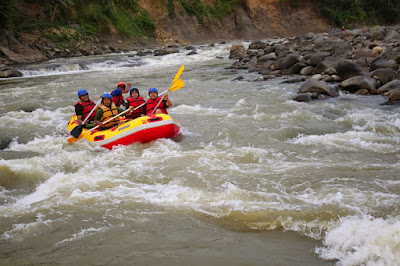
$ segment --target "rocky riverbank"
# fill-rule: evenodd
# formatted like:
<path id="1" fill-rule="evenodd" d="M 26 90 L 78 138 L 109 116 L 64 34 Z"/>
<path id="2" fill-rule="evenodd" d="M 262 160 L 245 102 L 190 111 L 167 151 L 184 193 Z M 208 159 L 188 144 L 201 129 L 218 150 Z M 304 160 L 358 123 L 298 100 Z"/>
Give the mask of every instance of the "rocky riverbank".
<path id="1" fill-rule="evenodd" d="M 247 49 L 242 45 L 232 45 L 229 58 L 237 60 L 232 64 L 231 69 L 245 69 L 251 72 L 257 72 L 261 75 L 255 81 L 262 81 L 281 76 L 289 77 L 283 82 L 304 82 L 300 87 L 298 93 L 294 100 L 304 102 L 308 102 L 313 100 L 339 96 L 339 92 L 362 95 L 375 94 L 380 94 L 388 97 L 387 104 L 400 104 L 400 25 L 395 26 L 377 27 L 351 30 L 333 29 L 326 33 L 309 33 L 303 36 L 292 38 L 287 38 L 271 43 L 256 41 L 252 42 Z M 239 76 L 238 81 L 244 78 Z"/>

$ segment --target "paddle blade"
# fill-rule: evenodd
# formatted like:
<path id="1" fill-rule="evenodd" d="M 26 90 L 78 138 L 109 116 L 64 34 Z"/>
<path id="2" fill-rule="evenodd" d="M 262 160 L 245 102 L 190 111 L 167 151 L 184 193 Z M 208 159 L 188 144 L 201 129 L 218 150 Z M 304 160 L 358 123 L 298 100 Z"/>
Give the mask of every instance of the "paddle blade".
<path id="1" fill-rule="evenodd" d="M 73 143 L 77 141 L 83 137 L 85 135 L 83 134 L 77 138 L 73 137 L 73 136 L 67 139 L 68 143 Z"/>
<path id="2" fill-rule="evenodd" d="M 174 79 L 173 78 L 173 82 L 177 81 L 184 70 L 184 65 L 182 65 L 178 71 Z"/>
<path id="3" fill-rule="evenodd" d="M 77 126 L 69 133 L 76 138 L 78 138 L 82 132 L 82 125 L 78 125 L 80 126 Z"/>
<path id="4" fill-rule="evenodd" d="M 175 91 L 183 87 L 184 87 L 184 83 L 183 83 L 182 79 L 178 79 L 178 80 L 174 82 L 169 90 L 171 91 Z"/>

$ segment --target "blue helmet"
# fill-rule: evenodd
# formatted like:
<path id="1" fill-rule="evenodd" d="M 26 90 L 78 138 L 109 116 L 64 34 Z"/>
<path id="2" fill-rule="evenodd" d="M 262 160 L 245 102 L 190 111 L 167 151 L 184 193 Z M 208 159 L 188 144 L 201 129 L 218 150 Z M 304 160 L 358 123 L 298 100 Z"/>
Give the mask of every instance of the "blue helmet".
<path id="1" fill-rule="evenodd" d="M 155 88 L 150 88 L 148 92 L 150 93 L 151 92 L 156 92 L 158 95 L 158 90 Z"/>
<path id="2" fill-rule="evenodd" d="M 78 91 L 78 97 L 80 97 L 86 94 L 88 94 L 88 92 L 84 89 L 82 89 Z"/>
<path id="3" fill-rule="evenodd" d="M 107 93 L 105 93 L 102 95 L 102 99 L 107 98 L 111 99 L 112 101 L 112 97 L 111 94 Z"/>
<path id="4" fill-rule="evenodd" d="M 129 95 L 132 95 L 132 92 L 135 91 L 139 94 L 139 90 L 135 87 L 131 87 L 129 91 Z"/>
<path id="5" fill-rule="evenodd" d="M 118 89 L 113 90 L 111 94 L 112 96 L 117 97 L 121 95 L 122 94 L 122 90 L 121 90 L 117 88 Z"/>

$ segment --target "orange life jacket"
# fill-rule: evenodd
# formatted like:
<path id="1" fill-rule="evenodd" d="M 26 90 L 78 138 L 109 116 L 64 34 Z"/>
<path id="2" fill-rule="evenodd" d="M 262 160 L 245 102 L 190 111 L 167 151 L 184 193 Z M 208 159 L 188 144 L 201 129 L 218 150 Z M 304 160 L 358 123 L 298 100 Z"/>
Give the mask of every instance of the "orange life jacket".
<path id="1" fill-rule="evenodd" d="M 162 97 L 160 96 L 153 100 L 149 98 L 146 102 L 146 115 L 148 115 L 152 113 L 154 109 L 157 105 L 159 101 L 160 101 Z M 168 114 L 167 110 L 165 109 L 167 108 L 165 104 L 164 103 L 164 99 L 157 108 L 158 109 L 160 109 L 164 114 Z"/>
<path id="2" fill-rule="evenodd" d="M 83 108 L 82 113 L 83 119 L 84 121 L 94 107 L 95 105 L 93 101 L 91 100 L 90 100 L 86 102 L 80 101 L 75 104 L 75 108 L 78 104 L 81 105 Z M 93 121 L 95 118 L 96 114 L 96 110 L 94 110 L 88 119 L 88 121 Z"/>
<path id="3" fill-rule="evenodd" d="M 103 104 L 99 105 L 99 108 L 101 108 L 103 112 L 103 116 L 100 119 L 101 122 L 105 121 L 117 115 L 118 115 L 118 110 L 115 104 L 113 103 L 111 103 L 111 108 L 107 107 L 104 105 Z M 103 125 L 103 128 L 109 128 L 117 124 L 118 124 L 120 117 L 118 117 Z"/>
<path id="4" fill-rule="evenodd" d="M 139 106 L 145 102 L 142 96 L 138 96 L 138 98 L 128 97 L 126 99 L 129 104 L 129 106 L 131 106 L 135 108 Z M 128 118 L 132 119 L 140 116 L 143 110 L 143 106 L 133 111 L 131 115 Z"/>

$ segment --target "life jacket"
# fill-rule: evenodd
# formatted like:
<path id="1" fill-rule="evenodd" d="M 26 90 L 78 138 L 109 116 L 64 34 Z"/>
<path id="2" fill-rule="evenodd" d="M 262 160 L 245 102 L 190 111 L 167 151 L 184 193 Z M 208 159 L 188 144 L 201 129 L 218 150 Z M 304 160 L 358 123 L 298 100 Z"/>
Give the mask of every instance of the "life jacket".
<path id="1" fill-rule="evenodd" d="M 103 112 L 103 116 L 100 119 L 101 122 L 105 121 L 119 114 L 116 106 L 114 103 L 111 103 L 111 108 L 104 106 L 106 105 L 101 104 L 100 103 L 99 108 L 101 108 Z M 118 124 L 120 117 L 118 117 L 103 125 L 103 128 L 109 128 L 117 124 Z"/>
<path id="2" fill-rule="evenodd" d="M 157 105 L 159 101 L 160 101 L 162 97 L 160 96 L 153 100 L 149 98 L 146 102 L 146 115 L 148 115 L 152 113 L 154 109 Z M 157 108 L 158 109 L 160 109 L 164 114 L 168 114 L 167 110 L 165 109 L 167 108 L 164 103 L 164 99 L 159 105 Z"/>
<path id="3" fill-rule="evenodd" d="M 118 108 L 124 101 L 124 97 L 121 95 L 117 96 L 112 96 L 112 101 Z"/>
<path id="4" fill-rule="evenodd" d="M 142 96 L 138 96 L 138 98 L 128 97 L 126 99 L 129 104 L 129 106 L 131 106 L 135 108 L 139 106 L 145 102 Z M 132 119 L 140 116 L 143 110 L 143 106 L 133 111 L 131 115 L 128 118 Z"/>
<path id="5" fill-rule="evenodd" d="M 81 105 L 83 108 L 82 112 L 83 120 L 85 120 L 88 115 L 95 106 L 94 102 L 91 100 L 90 100 L 86 102 L 80 101 L 75 104 L 75 108 L 78 104 Z M 96 113 L 97 110 L 94 110 L 91 114 L 89 118 L 88 117 L 88 121 L 92 121 L 95 119 Z"/>

